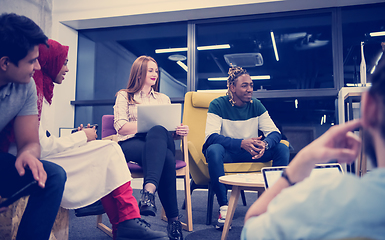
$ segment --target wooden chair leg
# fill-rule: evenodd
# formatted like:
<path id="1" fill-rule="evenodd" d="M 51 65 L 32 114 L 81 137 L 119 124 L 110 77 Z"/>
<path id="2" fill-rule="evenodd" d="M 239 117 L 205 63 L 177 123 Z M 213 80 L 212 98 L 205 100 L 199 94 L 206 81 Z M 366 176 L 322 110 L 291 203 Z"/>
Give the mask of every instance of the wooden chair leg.
<path id="1" fill-rule="evenodd" d="M 191 179 L 190 182 L 190 198 L 192 194 L 195 189 L 198 188 L 193 179 Z M 186 209 L 186 198 L 183 203 L 182 208 L 183 210 Z"/>
<path id="2" fill-rule="evenodd" d="M 54 224 L 52 228 L 51 233 L 50 239 L 63 240 L 68 240 L 69 238 L 69 210 L 64 208 L 60 207 Z"/>
<path id="3" fill-rule="evenodd" d="M 192 212 L 191 196 L 190 181 L 189 160 L 187 144 L 187 136 L 184 136 L 182 140 L 183 150 L 184 156 L 183 158 L 186 163 L 184 170 L 183 179 L 184 177 L 184 184 L 185 198 L 187 221 L 186 223 L 182 223 L 182 227 L 186 230 L 189 231 L 193 231 Z"/>
<path id="4" fill-rule="evenodd" d="M 191 194 L 190 183 L 190 179 L 189 175 L 186 174 L 184 177 L 185 196 L 186 212 L 187 221 L 186 225 L 182 224 L 183 228 L 188 231 L 193 231 L 192 212 Z"/>
<path id="5" fill-rule="evenodd" d="M 102 222 L 102 215 L 97 215 L 97 222 L 96 220 L 97 226 L 95 226 L 111 237 L 113 237 L 112 230 L 112 229 L 108 227 L 103 223 Z"/>
<path id="6" fill-rule="evenodd" d="M 247 206 L 245 195 L 244 190 L 241 190 L 240 194 L 241 194 L 242 201 L 244 206 Z"/>
<path id="7" fill-rule="evenodd" d="M 188 175 L 185 175 L 184 178 L 185 198 L 185 200 L 183 204 L 182 209 L 185 208 L 186 210 L 186 215 L 187 221 L 186 223 L 182 222 L 181 221 L 182 227 L 183 229 L 187 231 L 193 231 L 192 212 L 191 193 L 190 184 L 190 180 Z M 165 215 L 163 208 L 162 209 L 162 219 L 166 221 L 167 217 Z M 164 217 L 163 219 L 163 215 L 164 213 Z"/>

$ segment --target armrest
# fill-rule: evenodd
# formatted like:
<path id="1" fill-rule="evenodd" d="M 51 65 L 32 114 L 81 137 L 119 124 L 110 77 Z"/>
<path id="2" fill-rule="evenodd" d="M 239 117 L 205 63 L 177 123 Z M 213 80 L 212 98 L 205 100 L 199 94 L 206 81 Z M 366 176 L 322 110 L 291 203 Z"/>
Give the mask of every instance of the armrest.
<path id="1" fill-rule="evenodd" d="M 189 163 L 188 148 L 188 143 L 187 136 L 183 136 L 182 141 L 183 157 L 183 159 L 186 163 L 187 167 L 189 167 Z"/>

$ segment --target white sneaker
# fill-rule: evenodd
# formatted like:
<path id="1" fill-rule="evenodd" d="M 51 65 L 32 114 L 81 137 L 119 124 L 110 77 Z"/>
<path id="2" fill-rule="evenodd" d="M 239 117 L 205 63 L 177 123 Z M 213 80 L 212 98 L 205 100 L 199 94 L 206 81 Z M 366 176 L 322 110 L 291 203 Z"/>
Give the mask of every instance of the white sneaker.
<path id="1" fill-rule="evenodd" d="M 228 206 L 226 205 L 222 206 L 221 206 L 219 210 L 219 214 L 216 226 L 216 229 L 223 229 L 223 225 L 224 226 L 227 213 Z M 230 228 L 228 229 L 231 229 L 231 225 Z"/>

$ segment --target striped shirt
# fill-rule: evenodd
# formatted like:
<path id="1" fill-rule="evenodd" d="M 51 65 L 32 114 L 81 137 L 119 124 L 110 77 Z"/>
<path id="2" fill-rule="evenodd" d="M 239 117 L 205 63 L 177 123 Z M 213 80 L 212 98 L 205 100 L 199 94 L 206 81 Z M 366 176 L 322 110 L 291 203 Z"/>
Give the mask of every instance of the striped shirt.
<path id="1" fill-rule="evenodd" d="M 205 134 L 205 143 L 203 147 L 203 152 L 210 145 L 214 143 L 219 143 L 231 149 L 239 149 L 243 139 L 255 138 L 258 137 L 258 130 L 261 130 L 266 138 L 265 140 L 268 142 L 269 146 L 273 147 L 281 138 L 280 132 L 270 117 L 267 110 L 259 100 L 255 98 L 252 98 L 253 102 L 241 107 L 231 105 L 228 96 L 223 96 L 213 100 L 210 104 L 208 109 Z M 270 135 L 270 134 L 275 132 L 275 134 Z"/>
<path id="2" fill-rule="evenodd" d="M 128 122 L 137 121 L 137 103 L 128 103 L 128 96 L 127 92 L 123 91 L 119 91 L 117 95 L 114 107 L 114 127 L 117 132 Z M 135 101 L 139 104 L 171 104 L 170 98 L 166 95 L 158 92 L 156 92 L 152 89 L 149 95 L 141 91 L 135 94 L 134 97 Z M 131 138 L 136 134 L 122 135 L 118 133 L 118 141 L 123 141 L 127 139 Z"/>

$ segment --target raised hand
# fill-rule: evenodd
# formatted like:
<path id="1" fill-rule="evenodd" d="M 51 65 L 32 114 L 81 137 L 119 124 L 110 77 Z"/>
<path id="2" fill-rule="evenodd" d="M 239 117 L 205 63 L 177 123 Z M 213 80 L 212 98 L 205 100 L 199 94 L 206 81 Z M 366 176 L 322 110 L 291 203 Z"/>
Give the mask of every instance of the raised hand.
<path id="1" fill-rule="evenodd" d="M 354 161 L 360 152 L 361 146 L 361 141 L 359 137 L 355 135 L 352 131 L 360 127 L 361 127 L 361 120 L 357 119 L 343 124 L 334 126 L 299 152 L 289 165 L 288 175 L 292 177 L 292 181 L 296 182 L 301 181 L 306 177 L 310 175 L 311 170 L 313 169 L 315 164 L 330 162 L 332 160 L 336 160 L 340 163 L 350 163 Z"/>

